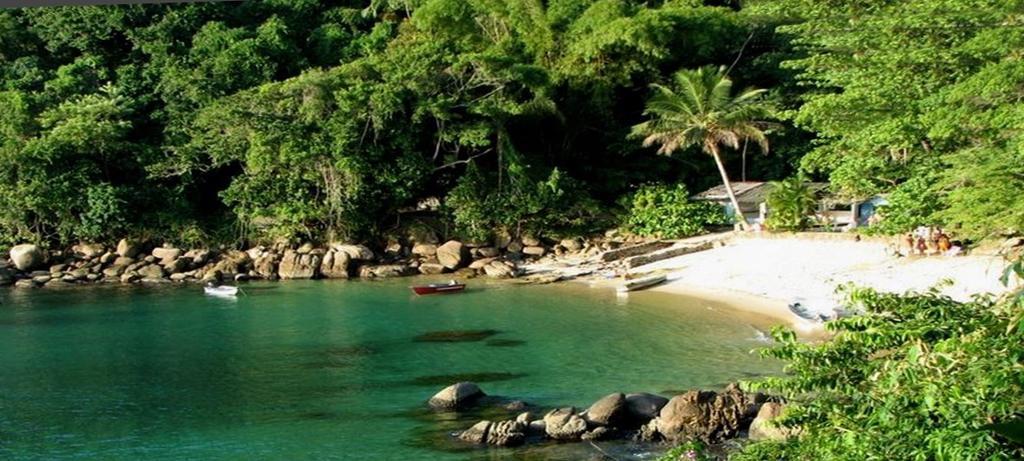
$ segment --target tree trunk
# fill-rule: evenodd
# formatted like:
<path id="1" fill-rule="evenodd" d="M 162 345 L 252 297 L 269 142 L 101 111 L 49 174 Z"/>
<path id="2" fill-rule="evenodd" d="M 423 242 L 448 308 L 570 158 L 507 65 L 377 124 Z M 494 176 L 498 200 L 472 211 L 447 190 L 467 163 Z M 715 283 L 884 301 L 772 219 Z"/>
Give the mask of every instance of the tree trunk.
<path id="1" fill-rule="evenodd" d="M 735 216 L 740 224 L 741 229 L 745 231 L 749 229 L 745 216 L 740 208 L 723 163 L 721 159 L 717 148 L 713 147 L 711 154 L 713 157 L 719 170 L 727 194 L 734 209 Z"/>

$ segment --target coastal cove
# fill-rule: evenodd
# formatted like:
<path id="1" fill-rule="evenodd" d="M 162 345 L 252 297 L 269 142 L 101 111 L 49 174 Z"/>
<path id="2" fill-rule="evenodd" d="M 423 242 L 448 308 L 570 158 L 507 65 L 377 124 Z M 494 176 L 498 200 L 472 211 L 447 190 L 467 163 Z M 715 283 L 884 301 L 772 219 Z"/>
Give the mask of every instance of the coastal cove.
<path id="1" fill-rule="evenodd" d="M 542 444 L 516 449 L 486 449 L 459 442 L 449 434 L 470 426 L 480 415 L 432 413 L 424 403 L 437 390 L 456 381 L 476 381 L 488 394 L 520 399 L 543 409 L 567 405 L 585 406 L 610 392 L 649 392 L 669 396 L 692 389 L 720 389 L 732 381 L 779 373 L 780 364 L 759 358 L 750 351 L 766 344 L 764 334 L 775 320 L 737 312 L 724 303 L 656 293 L 638 293 L 619 299 L 610 290 L 577 284 L 525 286 L 474 278 L 467 293 L 456 296 L 413 297 L 407 287 L 412 279 L 368 281 L 292 281 L 288 283 L 255 282 L 243 285 L 244 294 L 234 300 L 203 297 L 197 285 L 107 285 L 61 290 L 12 290 L 2 295 L 0 364 L 6 372 L 0 377 L 0 453 L 6 459 L 60 459 L 84 456 L 108 459 L 236 459 L 240 456 L 333 459 L 576 459 L 594 454 L 589 444 Z M 610 442 L 601 444 L 624 460 L 658 452 L 666 447 Z"/>

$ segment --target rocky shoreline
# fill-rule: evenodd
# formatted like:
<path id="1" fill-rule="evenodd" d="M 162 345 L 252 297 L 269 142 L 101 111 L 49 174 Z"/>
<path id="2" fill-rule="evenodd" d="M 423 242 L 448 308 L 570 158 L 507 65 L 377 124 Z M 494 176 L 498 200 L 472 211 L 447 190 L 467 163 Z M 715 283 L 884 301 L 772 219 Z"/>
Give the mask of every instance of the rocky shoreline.
<path id="1" fill-rule="evenodd" d="M 487 395 L 473 382 L 459 382 L 442 389 L 427 401 L 428 407 L 439 412 L 458 412 L 490 406 L 499 407 L 508 412 L 518 412 L 515 417 L 501 420 L 482 420 L 468 428 L 450 435 L 463 443 L 480 446 L 517 446 L 548 441 L 571 442 L 611 440 L 627 440 L 676 444 L 694 440 L 713 445 L 740 438 L 783 440 L 796 434 L 771 424 L 783 411 L 785 404 L 779 399 L 760 393 L 743 392 L 735 383 L 721 391 L 693 390 L 669 398 L 649 393 L 613 393 L 601 398 L 584 410 L 569 406 L 542 410 L 522 401 Z"/>
<path id="2" fill-rule="evenodd" d="M 364 244 L 335 243 L 319 246 L 312 243 L 260 245 L 245 250 L 197 248 L 187 249 L 126 238 L 111 246 L 98 243 L 82 243 L 63 250 L 48 250 L 34 244 L 20 244 L 11 248 L 5 261 L 0 262 L 0 285 L 13 285 L 20 288 L 63 287 L 92 283 L 145 283 L 309 279 L 385 278 L 402 276 L 451 274 L 454 279 L 484 276 L 495 278 L 522 278 L 529 282 L 544 283 L 570 278 L 596 269 L 617 271 L 628 259 L 672 244 L 632 237 L 622 237 L 613 231 L 603 236 L 587 238 L 575 237 L 554 241 L 525 236 L 521 238 L 499 237 L 490 242 L 466 242 L 451 240 L 441 243 L 435 238 L 394 240 L 376 250 Z M 567 260 L 581 266 L 583 261 L 594 262 L 593 267 L 570 273 L 545 269 L 530 269 L 529 266 Z"/>

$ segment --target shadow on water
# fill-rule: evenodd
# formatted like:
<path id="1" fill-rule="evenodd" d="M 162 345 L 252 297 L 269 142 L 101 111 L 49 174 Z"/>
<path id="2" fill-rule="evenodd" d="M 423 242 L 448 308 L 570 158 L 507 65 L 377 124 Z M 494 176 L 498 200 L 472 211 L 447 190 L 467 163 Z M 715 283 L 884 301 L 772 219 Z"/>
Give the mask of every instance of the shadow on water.
<path id="1" fill-rule="evenodd" d="M 498 334 L 499 330 L 487 329 L 482 330 L 448 330 L 428 332 L 418 335 L 413 338 L 413 342 L 478 342 Z"/>
<path id="2" fill-rule="evenodd" d="M 491 339 L 486 342 L 486 346 L 493 347 L 515 347 L 525 345 L 526 341 L 521 340 L 509 339 Z"/>
<path id="3" fill-rule="evenodd" d="M 438 375 L 421 376 L 409 381 L 410 384 L 420 386 L 446 386 L 452 383 L 467 381 L 477 383 L 504 381 L 518 379 L 528 375 L 524 373 L 492 372 L 477 372 L 475 373 L 461 373 Z"/>

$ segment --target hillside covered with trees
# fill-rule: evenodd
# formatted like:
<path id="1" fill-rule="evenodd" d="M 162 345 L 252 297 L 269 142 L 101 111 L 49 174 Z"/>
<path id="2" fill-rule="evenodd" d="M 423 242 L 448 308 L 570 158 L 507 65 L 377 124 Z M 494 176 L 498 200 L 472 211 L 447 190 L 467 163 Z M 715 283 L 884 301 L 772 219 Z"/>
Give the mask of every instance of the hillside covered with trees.
<path id="1" fill-rule="evenodd" d="M 692 193 L 721 182 L 716 166 L 697 144 L 663 155 L 641 142 L 633 127 L 648 122 L 647 101 L 678 79 L 677 71 L 721 67 L 736 89 L 757 87 L 774 123 L 765 126 L 768 155 L 746 137 L 735 149 L 723 148 L 724 168 L 733 179 L 780 180 L 801 172 L 832 182 L 832 192 L 856 199 L 891 192 L 882 231 L 899 233 L 914 225 L 942 223 L 974 238 L 1019 230 L 1024 219 L 1021 144 L 1022 29 L 1020 4 L 999 1 L 817 2 L 798 0 L 725 1 L 533 0 L 385 0 L 369 2 L 265 1 L 15 9 L 0 11 L 0 189 L 0 227 L 5 240 L 63 244 L 81 240 L 113 240 L 127 233 L 186 243 L 266 241 L 271 239 L 378 240 L 401 222 L 398 210 L 436 196 L 451 235 L 483 239 L 494 230 L 584 233 L 651 218 L 629 216 L 638 189 L 683 198 L 675 189 L 680 183 Z"/>

